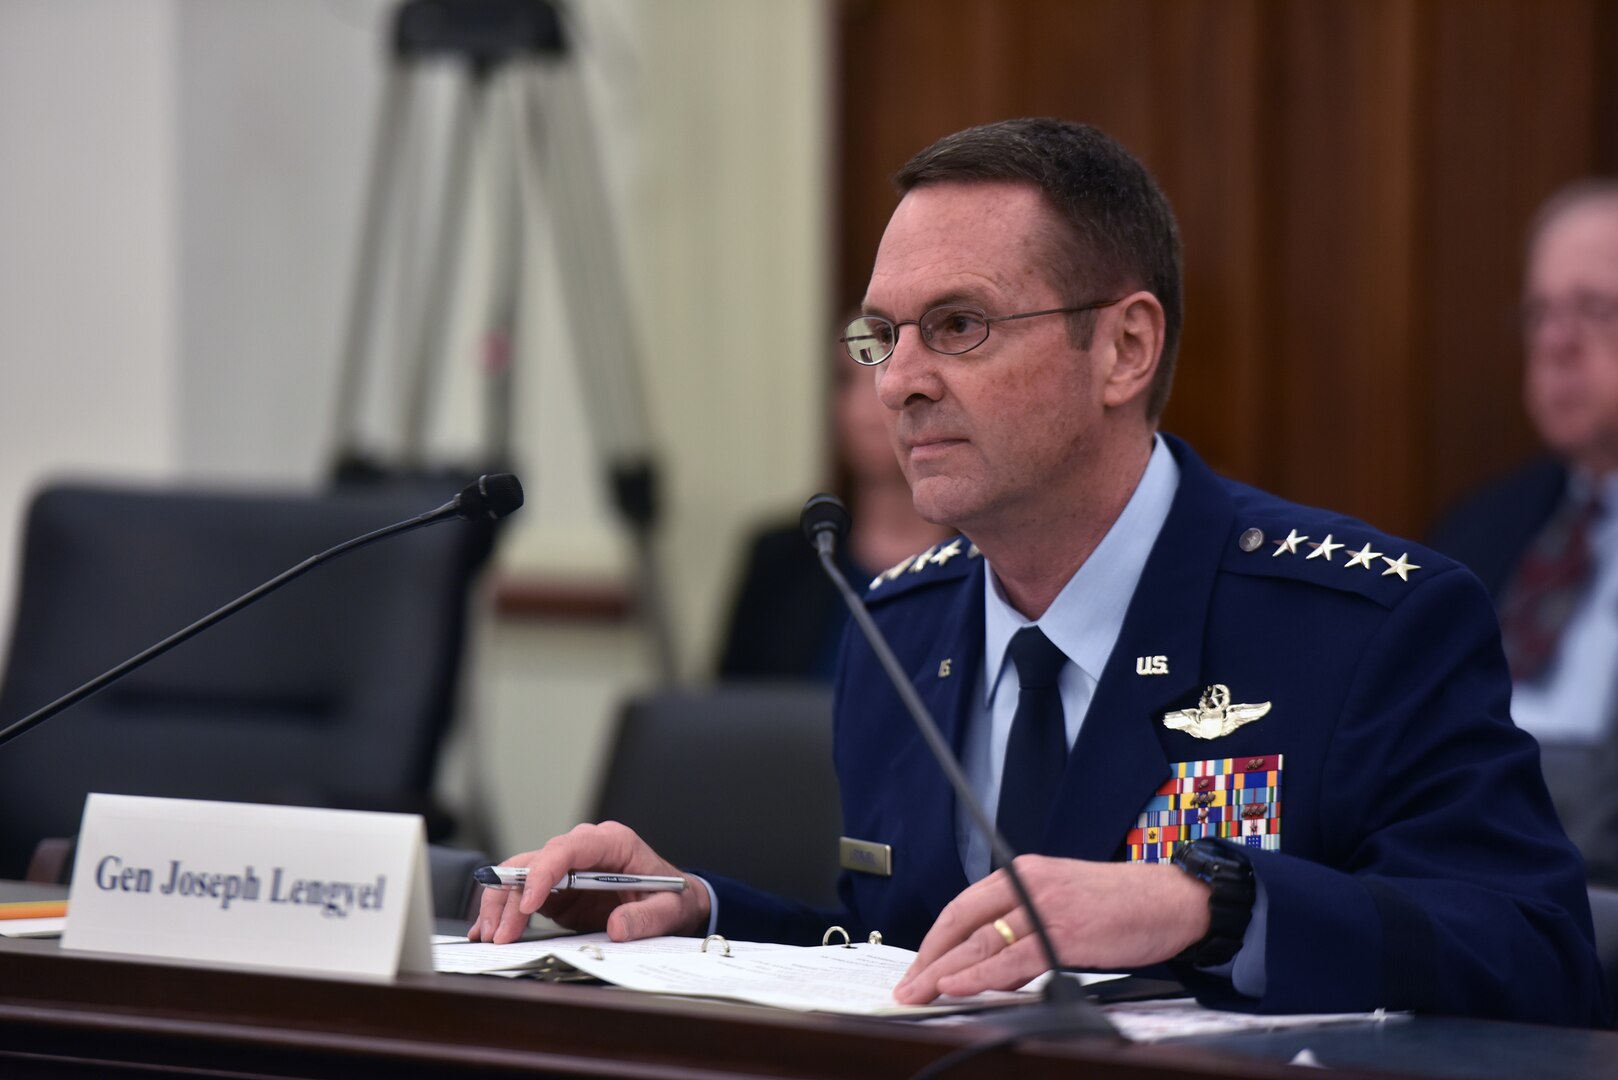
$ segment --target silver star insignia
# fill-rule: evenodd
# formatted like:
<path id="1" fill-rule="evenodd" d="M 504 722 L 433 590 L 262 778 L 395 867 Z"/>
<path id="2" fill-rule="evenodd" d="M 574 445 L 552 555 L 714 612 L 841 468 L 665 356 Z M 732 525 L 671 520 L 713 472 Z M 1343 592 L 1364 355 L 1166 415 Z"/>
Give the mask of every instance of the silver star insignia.
<path id="1" fill-rule="evenodd" d="M 1371 546 L 1368 542 L 1359 552 L 1352 552 L 1344 568 L 1351 568 L 1357 566 L 1361 566 L 1368 570 L 1374 570 L 1373 560 L 1383 557 L 1383 553 L 1371 550 Z"/>
<path id="2" fill-rule="evenodd" d="M 1397 574 L 1404 582 L 1409 580 L 1408 573 L 1421 568 L 1417 565 L 1407 562 L 1407 553 L 1402 553 L 1397 560 L 1389 559 L 1384 556 L 1383 560 L 1388 566 L 1381 576 L 1387 576 Z"/>
<path id="3" fill-rule="evenodd" d="M 910 568 L 910 573 L 919 573 L 932 561 L 936 550 L 936 545 L 930 547 L 918 555 L 913 557 L 913 564 Z"/>
<path id="4" fill-rule="evenodd" d="M 1278 556 L 1283 553 L 1296 554 L 1300 543 L 1309 539 L 1307 535 L 1298 535 L 1295 529 L 1291 529 L 1287 537 L 1280 540 L 1272 541 L 1277 547 L 1277 551 L 1272 553 L 1272 557 Z"/>
<path id="5" fill-rule="evenodd" d="M 957 538 L 933 555 L 931 561 L 940 566 L 945 566 L 951 558 L 961 554 L 961 540 Z"/>
<path id="6" fill-rule="evenodd" d="M 884 583 L 896 580 L 910 565 L 913 557 L 908 557 L 877 575 L 872 581 L 869 588 L 874 589 Z"/>
<path id="7" fill-rule="evenodd" d="M 1198 708 L 1172 711 L 1164 714 L 1163 723 L 1171 730 L 1183 731 L 1198 739 L 1212 739 L 1229 735 L 1243 725 L 1257 720 L 1268 714 L 1272 707 L 1270 702 L 1231 705 L 1229 687 L 1221 683 L 1206 688 L 1200 699 Z"/>
<path id="8" fill-rule="evenodd" d="M 1341 543 L 1333 543 L 1332 534 L 1328 534 L 1322 542 L 1310 545 L 1314 550 L 1308 555 L 1307 559 L 1323 558 L 1330 563 L 1334 551 L 1345 546 Z"/>

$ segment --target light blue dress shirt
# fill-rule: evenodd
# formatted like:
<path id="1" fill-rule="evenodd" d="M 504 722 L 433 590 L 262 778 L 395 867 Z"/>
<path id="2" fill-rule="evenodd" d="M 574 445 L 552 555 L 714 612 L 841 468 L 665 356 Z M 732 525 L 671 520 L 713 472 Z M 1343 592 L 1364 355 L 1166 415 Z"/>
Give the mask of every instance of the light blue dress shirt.
<path id="1" fill-rule="evenodd" d="M 1542 676 L 1531 682 L 1516 683 L 1513 688 L 1511 711 L 1514 722 L 1544 742 L 1570 744 L 1594 744 L 1605 739 L 1618 692 L 1618 578 L 1618 486 L 1618 475 L 1609 475 L 1597 482 L 1576 473 L 1570 480 L 1570 497 L 1577 498 L 1597 487 L 1603 509 L 1592 523 L 1589 540 L 1593 564 L 1591 585 L 1573 613 Z"/>
<path id="2" fill-rule="evenodd" d="M 998 805 L 1006 750 L 1019 690 L 1015 668 L 1006 657 L 1010 638 L 1024 626 L 1035 625 L 1072 661 L 1057 676 L 1069 749 L 1076 741 L 1098 682 L 1120 634 L 1125 616 L 1150 552 L 1168 516 L 1179 482 L 1179 468 L 1165 442 L 1159 436 L 1137 489 L 1098 546 L 1036 622 L 1031 623 L 1009 604 L 992 569 L 985 576 L 985 657 L 963 747 L 962 766 L 975 794 L 991 816 Z M 1206 970 L 1231 976 L 1237 992 L 1254 997 L 1263 996 L 1264 925 L 1267 906 L 1261 882 L 1244 944 L 1232 964 Z M 956 806 L 956 844 L 968 879 L 975 882 L 990 873 L 991 857 L 988 840 L 978 832 L 969 810 Z"/>
<path id="3" fill-rule="evenodd" d="M 1143 476 L 1127 505 L 1092 554 L 1076 572 L 1035 625 L 1009 605 L 992 570 L 986 574 L 984 661 L 963 748 L 962 768 L 982 804 L 992 816 L 998 804 L 1007 744 L 1018 697 L 1018 677 L 1006 654 L 1011 637 L 1024 626 L 1037 625 L 1071 662 L 1058 675 L 1069 749 L 1074 744 L 1098 682 L 1122 628 L 1124 618 L 1151 549 L 1167 517 L 1179 482 L 1179 469 L 1162 438 L 1157 438 Z M 989 846 L 964 807 L 956 807 L 956 842 L 969 881 L 987 876 L 992 861 Z"/>

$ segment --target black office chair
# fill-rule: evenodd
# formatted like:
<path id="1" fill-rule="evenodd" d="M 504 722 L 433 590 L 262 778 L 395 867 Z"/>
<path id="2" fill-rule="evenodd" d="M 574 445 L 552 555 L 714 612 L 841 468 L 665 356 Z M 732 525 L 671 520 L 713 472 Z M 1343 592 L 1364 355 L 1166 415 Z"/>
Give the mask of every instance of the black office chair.
<path id="1" fill-rule="evenodd" d="M 361 549 L 294 582 L 0 749 L 0 878 L 20 878 L 38 840 L 76 835 L 85 795 L 90 791 L 422 812 L 434 837 L 448 829 L 429 796 L 437 752 L 454 704 L 469 584 L 493 544 L 489 526 L 453 520 Z M 219 493 L 64 484 L 39 493 L 29 509 L 10 654 L 0 692 L 0 724 L 10 723 L 293 565 L 345 539 L 434 508 L 448 495 L 401 491 L 308 495 Z"/>
<path id="2" fill-rule="evenodd" d="M 1594 927 L 1596 949 L 1608 984 L 1609 998 L 1618 993 L 1618 888 L 1591 884 L 1588 891 Z"/>
<path id="3" fill-rule="evenodd" d="M 824 687 L 793 684 L 728 685 L 707 691 L 658 693 L 632 699 L 622 710 L 594 814 L 596 820 L 618 820 L 632 827 L 667 859 L 684 868 L 710 870 L 812 904 L 831 904 L 836 898 L 837 844 L 841 823 L 837 784 L 831 758 L 831 696 Z"/>

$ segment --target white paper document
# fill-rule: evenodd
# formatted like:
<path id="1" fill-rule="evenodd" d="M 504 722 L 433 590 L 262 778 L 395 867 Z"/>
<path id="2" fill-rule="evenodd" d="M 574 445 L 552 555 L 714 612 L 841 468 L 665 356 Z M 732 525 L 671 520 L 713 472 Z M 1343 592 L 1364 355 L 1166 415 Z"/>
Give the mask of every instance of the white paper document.
<path id="1" fill-rule="evenodd" d="M 601 933 L 505 945 L 466 943 L 434 945 L 434 970 L 446 972 L 501 974 L 540 969 L 556 961 L 619 987 L 655 993 L 728 999 L 800 1011 L 815 1011 L 877 1016 L 915 1016 L 1031 1002 L 1039 996 L 1033 991 L 991 992 L 968 998 L 945 998 L 926 1006 L 904 1006 L 893 1001 L 892 990 L 916 956 L 915 952 L 890 946 L 865 944 L 802 947 L 728 941 L 729 956 L 720 942 L 713 942 L 704 953 L 700 938 L 665 937 L 615 944 Z"/>
<path id="2" fill-rule="evenodd" d="M 0 936 L 20 938 L 45 937 L 60 937 L 66 925 L 66 917 L 46 917 L 0 920 Z"/>
<path id="3" fill-rule="evenodd" d="M 1126 1038 L 1139 1042 L 1152 1042 L 1185 1037 L 1198 1037 L 1299 1027 L 1361 1023 L 1366 1024 L 1407 1019 L 1410 1014 L 1380 1011 L 1373 1013 L 1295 1014 L 1256 1014 L 1212 1009 L 1198 1004 L 1190 998 L 1112 1004 L 1104 1007 L 1106 1015 Z"/>

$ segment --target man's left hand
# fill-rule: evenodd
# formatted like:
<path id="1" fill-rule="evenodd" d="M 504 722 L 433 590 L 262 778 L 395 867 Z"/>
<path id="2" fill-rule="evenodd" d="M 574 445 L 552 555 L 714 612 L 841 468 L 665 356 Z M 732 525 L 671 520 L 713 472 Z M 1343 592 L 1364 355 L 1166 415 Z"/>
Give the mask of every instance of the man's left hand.
<path id="1" fill-rule="evenodd" d="M 1065 968 L 1110 969 L 1142 966 L 1169 959 L 1205 936 L 1209 926 L 1209 887 L 1170 864 L 1114 864 L 1025 855 L 1016 860 L 1017 869 L 1050 934 L 1059 960 Z M 1026 910 L 1021 905 L 1003 869 L 971 885 L 945 907 L 922 943 L 917 957 L 893 994 L 903 1004 L 926 1003 L 941 994 L 964 996 L 992 989 L 1016 989 L 1050 968 Z"/>

